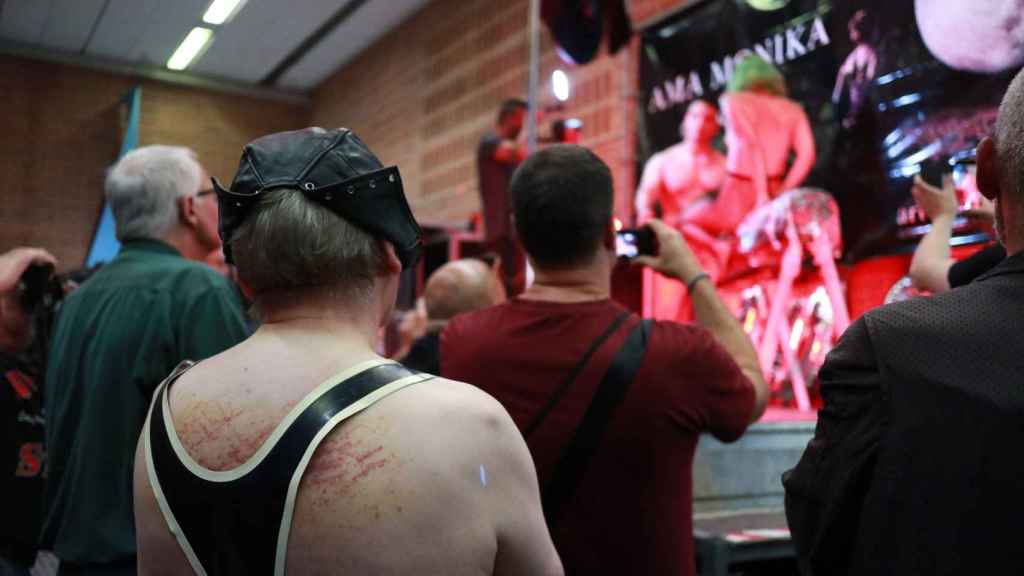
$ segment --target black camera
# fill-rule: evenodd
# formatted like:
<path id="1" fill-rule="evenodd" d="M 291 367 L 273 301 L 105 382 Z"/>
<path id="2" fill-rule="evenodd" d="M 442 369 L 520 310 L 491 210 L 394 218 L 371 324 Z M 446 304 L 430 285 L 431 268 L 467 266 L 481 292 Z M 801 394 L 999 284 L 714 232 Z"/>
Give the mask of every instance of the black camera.
<path id="1" fill-rule="evenodd" d="M 64 296 L 60 279 L 54 272 L 54 265 L 46 263 L 37 263 L 29 266 L 22 274 L 19 281 L 20 304 L 27 313 L 34 313 L 40 310 L 53 310 Z"/>

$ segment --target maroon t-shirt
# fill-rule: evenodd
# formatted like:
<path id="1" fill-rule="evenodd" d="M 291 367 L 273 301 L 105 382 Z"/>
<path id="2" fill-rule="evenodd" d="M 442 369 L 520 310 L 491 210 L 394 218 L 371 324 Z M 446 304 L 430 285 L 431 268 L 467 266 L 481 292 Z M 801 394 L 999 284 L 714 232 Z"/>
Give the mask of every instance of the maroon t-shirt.
<path id="1" fill-rule="evenodd" d="M 695 572 L 692 535 L 692 462 L 699 434 L 707 430 L 723 441 L 736 440 L 746 429 L 754 404 L 754 387 L 707 331 L 694 325 L 657 321 L 652 327 L 645 358 L 621 404 L 616 408 L 601 444 L 571 502 L 567 503 L 551 535 L 569 574 L 691 575 Z M 456 317 L 441 335 L 441 375 L 481 387 L 501 402 L 521 429 L 530 422 L 594 341 L 626 309 L 610 300 L 568 304 L 517 299 L 502 305 Z M 527 442 L 534 458 L 542 489 L 573 435 L 616 351 L 639 320 L 634 314 L 598 350 L 561 401 Z"/>

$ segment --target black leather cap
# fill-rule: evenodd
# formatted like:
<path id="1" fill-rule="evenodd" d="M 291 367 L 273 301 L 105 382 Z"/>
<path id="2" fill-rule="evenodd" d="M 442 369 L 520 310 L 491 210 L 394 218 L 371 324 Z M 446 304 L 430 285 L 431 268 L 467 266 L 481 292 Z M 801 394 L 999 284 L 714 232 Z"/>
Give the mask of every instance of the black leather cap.
<path id="1" fill-rule="evenodd" d="M 238 170 L 228 190 L 212 179 L 218 196 L 220 214 L 219 229 L 227 262 L 233 262 L 230 243 L 231 236 L 263 192 L 279 188 L 295 189 L 372 235 L 392 242 L 404 269 L 412 266 L 418 259 L 421 248 L 421 231 L 412 214 L 405 197 L 398 167 L 383 167 L 378 159 L 352 131 L 344 128 L 331 130 L 316 127 L 295 131 L 276 133 L 255 140 L 244 147 Z"/>

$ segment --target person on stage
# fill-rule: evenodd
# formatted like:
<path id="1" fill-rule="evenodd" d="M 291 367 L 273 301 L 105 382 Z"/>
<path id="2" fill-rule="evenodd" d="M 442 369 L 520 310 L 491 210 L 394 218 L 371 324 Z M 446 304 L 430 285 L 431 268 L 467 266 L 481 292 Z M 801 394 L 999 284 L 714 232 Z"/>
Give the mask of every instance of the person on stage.
<path id="1" fill-rule="evenodd" d="M 721 132 L 715 106 L 703 100 L 695 100 L 689 106 L 680 127 L 682 141 L 650 157 L 645 165 L 636 198 L 636 211 L 638 223 L 642 224 L 656 216 L 654 207 L 659 206 L 661 220 L 678 228 L 683 214 L 691 205 L 721 188 L 726 174 L 726 157 L 712 146 L 713 139 Z"/>
<path id="2" fill-rule="evenodd" d="M 721 130 L 715 105 L 703 100 L 695 100 L 689 106 L 680 127 L 682 141 L 651 156 L 645 165 L 635 202 L 638 226 L 658 216 L 655 209 L 660 207 L 660 220 L 682 230 L 684 214 L 695 206 L 714 201 L 711 196 L 721 188 L 726 176 L 726 157 L 711 145 Z M 683 287 L 676 281 L 652 274 L 654 295 L 654 318 L 674 320 L 679 316 L 679 306 L 684 296 Z M 701 263 L 717 278 L 717 261 L 713 254 L 707 257 L 698 242 L 695 248 Z"/>
<path id="3" fill-rule="evenodd" d="M 737 226 L 746 215 L 783 191 L 799 187 L 816 161 L 815 144 L 809 121 L 801 105 L 788 97 L 784 78 L 774 66 L 753 53 L 737 64 L 720 104 L 726 127 L 727 173 L 720 193 L 714 202 L 695 207 L 686 213 L 684 220 L 712 237 L 732 236 Z"/>
<path id="4" fill-rule="evenodd" d="M 511 200 L 508 193 L 509 182 L 514 171 L 527 155 L 526 146 L 519 141 L 529 105 L 521 99 L 510 99 L 503 102 L 499 111 L 496 128 L 482 136 L 477 149 L 477 164 L 481 209 L 483 216 L 485 241 L 500 254 L 503 280 L 507 294 L 511 297 L 520 293 L 525 287 L 525 255 L 516 238 L 510 219 Z"/>

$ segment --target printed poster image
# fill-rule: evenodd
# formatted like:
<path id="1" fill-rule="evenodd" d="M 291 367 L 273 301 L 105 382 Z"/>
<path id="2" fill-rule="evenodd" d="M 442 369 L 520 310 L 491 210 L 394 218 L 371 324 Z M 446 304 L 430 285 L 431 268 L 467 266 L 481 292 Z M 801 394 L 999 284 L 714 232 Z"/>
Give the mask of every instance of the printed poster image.
<path id="1" fill-rule="evenodd" d="M 775 66 L 783 75 L 787 96 L 801 105 L 813 132 L 815 160 L 802 185 L 827 190 L 838 203 L 846 261 L 851 262 L 876 255 L 904 251 L 915 244 L 928 221 L 916 208 L 909 192 L 912 178 L 930 164 L 949 172 L 954 161 L 967 157 L 981 138 L 993 132 L 1000 97 L 1024 62 L 1024 0 L 849 0 L 841 2 L 810 0 L 706 0 L 644 30 L 640 59 L 638 137 L 638 175 L 651 155 L 680 143 L 680 125 L 689 106 L 699 98 L 717 107 L 739 59 L 752 52 Z M 726 139 L 720 133 L 713 146 L 726 154 Z M 958 229 L 959 236 L 975 238 L 977 230 Z"/>

